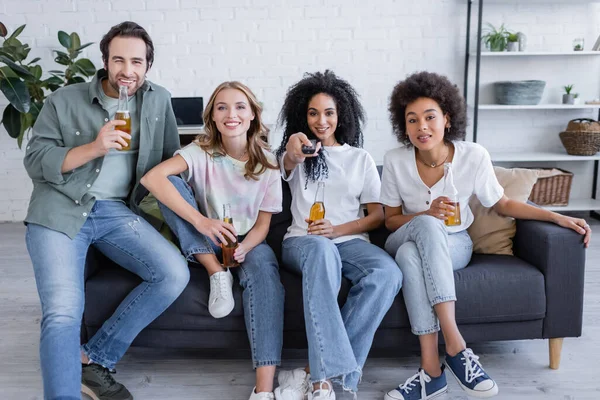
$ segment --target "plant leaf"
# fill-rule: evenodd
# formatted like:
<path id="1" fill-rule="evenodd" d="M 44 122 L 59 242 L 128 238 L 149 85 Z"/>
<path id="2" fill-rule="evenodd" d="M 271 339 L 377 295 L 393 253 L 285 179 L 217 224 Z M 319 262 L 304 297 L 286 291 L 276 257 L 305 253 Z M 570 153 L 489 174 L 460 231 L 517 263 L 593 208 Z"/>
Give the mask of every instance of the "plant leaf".
<path id="1" fill-rule="evenodd" d="M 66 48 L 69 49 L 71 46 L 71 37 L 65 32 L 61 30 L 61 31 L 58 32 L 58 39 L 61 45 Z"/>
<path id="2" fill-rule="evenodd" d="M 11 34 L 7 40 L 8 42 L 8 40 L 16 38 L 24 29 L 26 26 L 26 24 L 19 26 L 12 34 Z"/>
<path id="3" fill-rule="evenodd" d="M 74 50 L 78 49 L 81 45 L 81 43 L 79 35 L 75 32 L 72 32 L 70 36 L 71 44 L 69 47 L 70 50 Z"/>
<path id="4" fill-rule="evenodd" d="M 0 55 L 0 61 L 8 66 L 16 73 L 20 76 L 26 76 L 33 77 L 33 74 L 27 69 L 17 64 L 11 60 L 4 56 Z"/>
<path id="5" fill-rule="evenodd" d="M 75 49 L 76 51 L 80 51 L 93 44 L 95 42 L 89 42 L 91 43 L 87 43 Z"/>
<path id="6" fill-rule="evenodd" d="M 6 37 L 6 36 L 8 33 L 6 26 L 1 22 L 0 23 L 0 37 Z"/>
<path id="7" fill-rule="evenodd" d="M 77 83 L 81 83 L 85 82 L 85 79 L 79 76 L 75 76 L 69 79 L 68 80 L 65 86 L 68 85 Z"/>
<path id="8" fill-rule="evenodd" d="M 10 103 L 5 109 L 3 113 L 3 117 L 1 122 L 4 126 L 8 133 L 12 138 L 17 138 L 21 131 L 21 122 L 20 115 L 19 111 L 12 106 Z"/>
<path id="9" fill-rule="evenodd" d="M 54 84 L 59 85 L 63 83 L 65 81 L 59 77 L 55 76 L 51 76 L 42 82 L 44 84 Z"/>
<path id="10" fill-rule="evenodd" d="M 55 59 L 55 63 L 56 62 L 59 64 L 64 65 L 66 66 L 70 64 L 70 60 L 66 54 L 64 55 L 60 54 L 62 55 L 58 55 Z"/>
<path id="11" fill-rule="evenodd" d="M 89 77 L 90 76 L 94 75 L 96 71 L 96 69 L 94 65 L 90 60 L 86 58 L 83 58 L 76 61 L 75 64 L 84 75 Z"/>
<path id="12" fill-rule="evenodd" d="M 22 147 L 22 145 L 24 137 L 24 131 L 22 134 L 21 132 L 17 138 L 17 143 L 20 150 Z"/>
<path id="13" fill-rule="evenodd" d="M 32 121 L 31 126 L 33 127 L 34 124 L 44 104 L 45 103 L 36 102 L 32 102 L 29 115 L 30 114 L 32 117 Z"/>
<path id="14" fill-rule="evenodd" d="M 30 70 L 34 76 L 36 80 L 39 80 L 41 78 L 42 74 L 42 70 L 41 66 L 37 65 L 30 67 Z"/>
<path id="15" fill-rule="evenodd" d="M 0 49 L 0 56 L 4 56 L 8 58 L 12 61 L 16 61 L 15 60 L 12 54 L 7 51 L 6 51 L 1 48 Z"/>
<path id="16" fill-rule="evenodd" d="M 41 60 L 41 58 L 39 57 L 37 57 L 35 58 L 29 62 L 28 63 L 27 65 L 30 65 L 37 62 Z"/>
<path id="17" fill-rule="evenodd" d="M 6 78 L 18 78 L 18 76 L 11 68 L 7 66 L 2 66 L 4 67 L 0 67 L 0 75 Z"/>
<path id="18" fill-rule="evenodd" d="M 0 89 L 4 94 L 11 104 L 20 112 L 26 113 L 29 112 L 30 106 L 30 98 L 29 93 L 26 86 L 24 82 L 19 79 L 15 78 L 9 78 L 0 80 Z"/>

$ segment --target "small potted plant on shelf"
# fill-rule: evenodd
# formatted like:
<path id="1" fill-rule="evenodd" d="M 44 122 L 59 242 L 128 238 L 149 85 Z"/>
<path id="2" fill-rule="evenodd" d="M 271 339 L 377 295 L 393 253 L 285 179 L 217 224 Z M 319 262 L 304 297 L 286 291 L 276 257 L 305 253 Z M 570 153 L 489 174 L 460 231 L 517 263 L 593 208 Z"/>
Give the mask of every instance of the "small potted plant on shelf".
<path id="1" fill-rule="evenodd" d="M 509 33 L 503 23 L 497 30 L 491 23 L 487 23 L 487 27 L 482 39 L 486 46 L 493 52 L 501 52 L 506 49 Z"/>
<path id="2" fill-rule="evenodd" d="M 573 104 L 575 104 L 576 105 L 581 103 L 581 98 L 579 97 L 579 93 L 573 93 Z"/>
<path id="3" fill-rule="evenodd" d="M 577 38 L 573 40 L 573 50 L 576 51 L 583 51 L 584 49 L 584 39 L 582 38 Z"/>
<path id="4" fill-rule="evenodd" d="M 507 51 L 512 52 L 520 51 L 519 50 L 519 37 L 518 33 L 509 33 L 507 37 Z"/>
<path id="5" fill-rule="evenodd" d="M 565 94 L 563 94 L 562 101 L 563 104 L 574 104 L 575 95 L 571 93 L 572 90 L 574 85 L 572 84 L 564 86 Z"/>

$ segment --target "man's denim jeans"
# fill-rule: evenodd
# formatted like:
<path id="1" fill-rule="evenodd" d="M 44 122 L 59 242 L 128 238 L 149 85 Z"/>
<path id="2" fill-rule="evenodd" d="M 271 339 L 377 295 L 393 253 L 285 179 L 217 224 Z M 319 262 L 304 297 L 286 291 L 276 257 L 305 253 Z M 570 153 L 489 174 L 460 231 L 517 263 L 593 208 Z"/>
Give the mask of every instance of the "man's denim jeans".
<path id="1" fill-rule="evenodd" d="M 232 272 L 238 276 L 240 284 L 243 289 L 243 302 L 245 322 L 252 352 L 254 368 L 273 365 L 280 365 L 283 340 L 284 289 L 280 279 L 277 260 L 275 254 L 264 241 L 247 253 L 244 261 L 239 267 L 231 268 Z M 162 203 L 158 203 L 167 223 L 179 240 L 182 252 L 188 261 L 195 262 L 194 254 L 215 253 L 217 257 L 221 258 L 221 248 L 213 243 L 210 239 L 199 232 L 189 223 L 181 218 Z M 179 177 L 170 175 L 169 179 L 188 203 L 198 210 L 194 195 L 190 186 Z"/>
<path id="2" fill-rule="evenodd" d="M 82 349 L 92 361 L 112 369 L 126 351 L 139 332 L 163 312 L 183 291 L 190 279 L 187 264 L 177 249 L 164 239 L 150 224 L 127 208 L 124 203 L 116 201 L 96 201 L 82 228 L 75 238 L 71 239 L 64 234 L 36 224 L 28 224 L 26 232 L 26 243 L 32 262 L 42 310 L 40 353 L 45 399 L 80 399 L 81 379 L 80 353 Z M 124 299 L 113 314 L 84 346 L 80 348 L 80 333 L 84 303 L 84 273 L 86 256 L 90 245 L 94 246 L 109 258 L 124 268 L 139 276 L 143 281 Z"/>
<path id="3" fill-rule="evenodd" d="M 422 215 L 414 218 L 389 236 L 385 245 L 386 250 L 393 256 L 403 273 L 404 279 L 403 294 L 411 325 L 412 332 L 416 335 L 423 335 L 439 331 L 439 322 L 435 313 L 433 306 L 442 302 L 455 301 L 456 297 L 453 271 L 464 268 L 470 261 L 472 254 L 472 242 L 466 230 L 452 234 L 448 234 L 443 221 L 431 216 Z"/>
<path id="4" fill-rule="evenodd" d="M 320 236 L 309 235 L 284 239 L 282 250 L 283 268 L 288 268 L 302 276 L 304 315 L 308 341 L 310 370 L 313 383 L 333 378 L 342 384 L 345 390 L 356 392 L 364 364 L 372 344 L 374 334 L 401 287 L 402 281 L 402 274 L 392 258 L 382 249 L 361 239 L 355 239 L 336 244 L 330 239 Z M 347 278 L 352 285 L 345 304 L 340 311 L 337 300 L 343 277 Z"/>

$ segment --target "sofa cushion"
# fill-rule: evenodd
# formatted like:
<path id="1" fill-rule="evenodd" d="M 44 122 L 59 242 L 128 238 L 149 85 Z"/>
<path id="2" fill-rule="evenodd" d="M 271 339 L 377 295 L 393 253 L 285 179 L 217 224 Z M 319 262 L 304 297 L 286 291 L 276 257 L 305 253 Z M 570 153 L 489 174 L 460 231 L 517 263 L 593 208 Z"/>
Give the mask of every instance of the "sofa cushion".
<path id="1" fill-rule="evenodd" d="M 190 263 L 190 282 L 178 299 L 160 316 L 150 324 L 150 328 L 169 330 L 245 330 L 242 302 L 242 290 L 236 277 L 233 290 L 235 305 L 234 309 L 229 316 L 221 319 L 215 319 L 208 313 L 209 279 L 206 270 Z M 126 270 L 110 262 L 106 262 L 93 278 L 86 282 L 85 298 L 86 304 L 84 319 L 87 326 L 101 326 L 109 317 L 131 290 L 141 282 L 140 278 Z"/>
<path id="2" fill-rule="evenodd" d="M 546 311 L 545 282 L 543 274 L 536 268 L 530 264 L 516 257 L 501 255 L 479 255 L 475 254 L 467 267 L 454 273 L 457 297 L 456 310 L 456 319 L 459 324 L 514 321 L 524 321 L 544 318 Z"/>
<path id="3" fill-rule="evenodd" d="M 494 209 L 483 207 L 475 195 L 470 200 L 469 204 L 474 216 L 473 224 L 468 228 L 468 232 L 473 242 L 474 253 L 489 254 L 500 254 L 513 255 L 512 246 L 512 240 L 516 233 L 516 223 L 513 218 L 501 216 Z M 538 172 L 535 170 L 520 168 L 507 169 L 499 167 L 494 167 L 495 174 L 504 190 L 505 195 L 511 199 L 521 202 L 527 202 L 532 189 L 536 182 L 538 177 Z"/>
<path id="4" fill-rule="evenodd" d="M 546 306 L 544 278 L 539 270 L 527 263 L 515 257 L 508 256 L 474 255 L 469 266 L 454 273 L 457 295 L 456 312 L 458 324 L 536 320 L 544 317 Z M 286 291 L 285 314 L 285 328 L 291 330 L 304 330 L 304 326 L 301 277 L 296 274 L 281 269 L 280 275 Z M 381 328 L 411 328 L 402 294 L 399 294 L 381 324 Z M 338 302 L 342 307 L 350 287 L 349 281 L 343 279 Z"/>

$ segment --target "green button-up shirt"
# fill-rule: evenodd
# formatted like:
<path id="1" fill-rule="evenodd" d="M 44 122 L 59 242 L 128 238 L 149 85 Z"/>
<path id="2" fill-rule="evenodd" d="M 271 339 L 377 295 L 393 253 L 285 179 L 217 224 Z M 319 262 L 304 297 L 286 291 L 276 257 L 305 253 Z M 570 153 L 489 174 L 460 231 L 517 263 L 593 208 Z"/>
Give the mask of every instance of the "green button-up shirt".
<path id="1" fill-rule="evenodd" d="M 33 128 L 33 133 L 26 149 L 24 165 L 34 185 L 25 222 L 38 224 L 66 234 L 71 238 L 75 237 L 85 222 L 95 202 L 95 198 L 88 193 L 103 167 L 104 157 L 99 157 L 71 171 L 62 174 L 61 169 L 67 152 L 72 148 L 94 142 L 101 128 L 108 122 L 108 114 L 99 103 L 98 81 L 106 76 L 106 70 L 100 70 L 91 82 L 71 85 L 57 90 L 47 98 Z M 168 91 L 160 86 L 146 81 L 136 93 L 140 131 L 140 141 L 135 173 L 135 180 L 128 202 L 131 209 L 139 215 L 139 203 L 148 192 L 138 183 L 145 173 L 163 160 L 170 158 L 180 145 L 177 127 Z"/>

